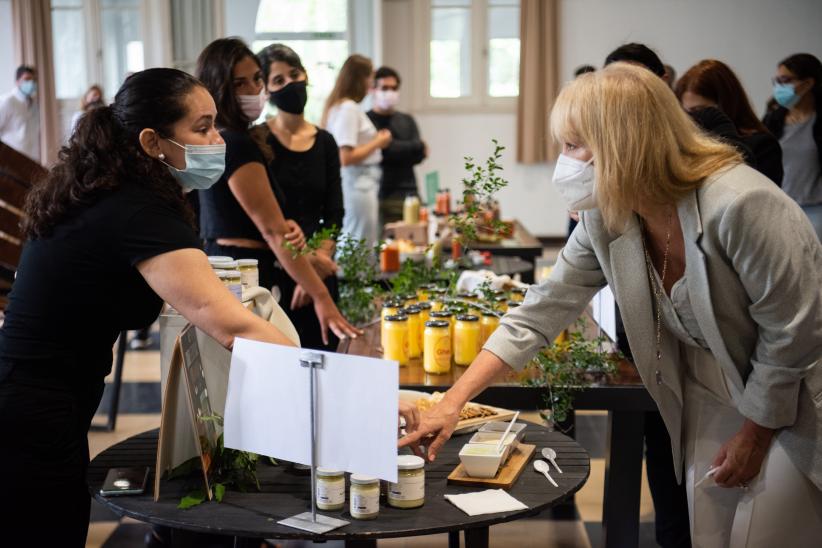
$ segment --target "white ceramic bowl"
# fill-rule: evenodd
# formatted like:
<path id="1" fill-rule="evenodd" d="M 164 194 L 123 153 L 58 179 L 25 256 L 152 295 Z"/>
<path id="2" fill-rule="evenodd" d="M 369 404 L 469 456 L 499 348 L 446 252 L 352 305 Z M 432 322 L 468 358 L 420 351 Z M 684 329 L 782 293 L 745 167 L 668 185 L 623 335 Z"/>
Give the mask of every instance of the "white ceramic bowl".
<path id="1" fill-rule="evenodd" d="M 469 444 L 478 444 L 489 445 L 493 447 L 497 446 L 504 432 L 483 432 L 481 431 L 474 434 L 469 441 Z M 502 449 L 503 453 L 502 463 L 506 462 L 511 453 L 516 447 L 519 444 L 515 433 L 509 433 L 504 441 Z"/>
<path id="2" fill-rule="evenodd" d="M 478 443 L 476 444 L 469 443 L 464 445 L 459 454 L 461 462 L 470 477 L 479 478 L 494 478 L 503 460 L 504 451 L 497 451 L 496 446 L 487 444 Z"/>

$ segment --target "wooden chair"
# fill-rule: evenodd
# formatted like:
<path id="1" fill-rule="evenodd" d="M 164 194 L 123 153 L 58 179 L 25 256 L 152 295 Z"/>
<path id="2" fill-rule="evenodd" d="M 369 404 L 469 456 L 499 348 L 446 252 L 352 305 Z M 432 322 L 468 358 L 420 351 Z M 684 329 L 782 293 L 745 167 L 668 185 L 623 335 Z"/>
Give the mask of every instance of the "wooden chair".
<path id="1" fill-rule="evenodd" d="M 21 222 L 24 216 L 23 209 L 26 194 L 36 182 L 45 178 L 48 172 L 44 167 L 0 141 L 0 312 L 4 311 L 8 303 L 8 297 L 20 259 L 24 237 L 21 228 Z M 127 331 L 122 331 L 118 340 L 117 353 L 114 369 L 113 391 L 105 430 L 111 431 L 115 428 L 119 405 L 119 400 L 122 382 L 122 373 L 127 341 Z"/>

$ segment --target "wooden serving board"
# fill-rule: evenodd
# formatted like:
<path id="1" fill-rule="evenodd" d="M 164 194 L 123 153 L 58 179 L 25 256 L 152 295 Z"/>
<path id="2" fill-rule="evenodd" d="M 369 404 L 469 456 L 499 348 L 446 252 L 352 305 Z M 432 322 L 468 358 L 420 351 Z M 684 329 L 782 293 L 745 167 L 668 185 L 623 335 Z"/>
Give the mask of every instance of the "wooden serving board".
<path id="1" fill-rule="evenodd" d="M 448 483 L 457 485 L 510 489 L 520 476 L 529 463 L 531 456 L 535 453 L 536 446 L 527 444 L 520 443 L 511 455 L 506 463 L 498 472 L 495 478 L 476 478 L 468 476 L 461 462 L 448 477 Z"/>

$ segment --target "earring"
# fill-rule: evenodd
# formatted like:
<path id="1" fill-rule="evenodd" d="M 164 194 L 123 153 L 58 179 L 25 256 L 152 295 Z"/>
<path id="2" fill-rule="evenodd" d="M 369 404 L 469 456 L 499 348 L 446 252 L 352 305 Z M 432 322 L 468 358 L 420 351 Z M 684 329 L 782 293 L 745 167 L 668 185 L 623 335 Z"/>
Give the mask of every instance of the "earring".
<path id="1" fill-rule="evenodd" d="M 161 161 L 164 160 L 165 160 L 165 155 L 164 153 L 160 153 L 158 157 Z"/>

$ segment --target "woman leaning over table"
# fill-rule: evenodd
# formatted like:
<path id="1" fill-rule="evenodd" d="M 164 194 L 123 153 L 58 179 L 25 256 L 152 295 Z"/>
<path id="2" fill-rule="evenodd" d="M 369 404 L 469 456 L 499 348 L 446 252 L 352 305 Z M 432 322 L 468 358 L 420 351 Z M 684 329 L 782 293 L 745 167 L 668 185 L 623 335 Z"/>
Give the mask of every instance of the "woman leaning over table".
<path id="1" fill-rule="evenodd" d="M 333 343 L 329 348 L 329 328 L 336 337 L 356 336 L 358 331 L 346 321 L 336 306 L 332 294 L 323 282 L 329 272 L 323 272 L 321 276 L 306 256 L 295 256 L 285 245 L 289 227 L 280 204 L 300 197 L 283 195 L 262 151 L 251 137 L 249 126 L 260 115 L 264 102 L 263 74 L 258 59 L 240 39 L 228 38 L 213 41 L 200 54 L 197 65 L 197 75 L 214 97 L 218 111 L 215 123 L 226 144 L 226 171 L 211 188 L 200 192 L 200 228 L 208 254 L 259 259 L 260 285 L 268 289 L 278 286 L 282 296 L 282 306 L 300 334 L 302 346 L 335 351 L 337 339 L 332 336 Z M 307 300 L 302 302 L 293 297 L 295 281 L 299 283 Z"/>
<path id="2" fill-rule="evenodd" d="M 670 432 L 677 477 L 686 483 L 691 514 L 692 538 L 695 546 L 817 546 L 822 532 L 822 369 L 818 365 L 822 352 L 822 248 L 802 210 L 764 176 L 743 164 L 734 149 L 700 134 L 665 83 L 644 68 L 618 63 L 570 82 L 561 92 L 551 115 L 552 133 L 564 145 L 553 180 L 574 210 L 581 210 L 581 219 L 548 280 L 530 290 L 524 304 L 507 315 L 470 368 L 402 445 L 415 445 L 426 435 L 436 435 L 427 448 L 431 459 L 454 430 L 460 407 L 510 368 L 519 368 L 578 316 L 594 294 L 607 283 L 614 290 L 638 369 Z M 714 467 L 713 478 L 695 486 Z"/>

